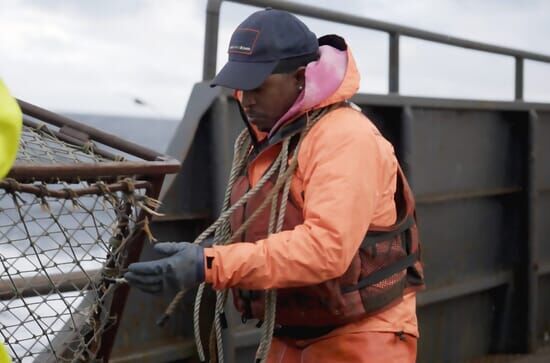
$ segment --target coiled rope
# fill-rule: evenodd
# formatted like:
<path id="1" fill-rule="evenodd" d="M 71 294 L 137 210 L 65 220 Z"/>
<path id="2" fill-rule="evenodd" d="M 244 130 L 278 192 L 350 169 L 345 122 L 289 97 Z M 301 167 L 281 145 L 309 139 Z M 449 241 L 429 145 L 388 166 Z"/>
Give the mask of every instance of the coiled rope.
<path id="1" fill-rule="evenodd" d="M 333 107 L 316 110 L 312 114 L 306 113 L 306 127 L 301 133 L 290 163 L 288 163 L 290 141 L 293 135 L 289 135 L 282 140 L 282 149 L 270 167 L 253 188 L 246 193 L 234 204 L 230 205 L 231 192 L 236 181 L 246 166 L 247 161 L 251 148 L 251 138 L 247 129 L 243 130 L 235 142 L 233 162 L 224 198 L 222 212 L 216 221 L 197 237 L 194 243 L 200 243 L 214 233 L 214 245 L 223 245 L 235 242 L 271 202 L 271 210 L 268 231 L 268 235 L 282 230 L 292 178 L 298 165 L 298 154 L 302 141 L 314 124 Z M 276 307 L 276 289 L 266 291 L 264 320 L 260 343 L 256 353 L 255 362 L 262 363 L 266 361 L 271 345 L 275 323 Z M 211 362 L 224 363 L 224 358 L 222 340 L 222 320 L 228 289 L 216 291 L 216 301 L 213 328 L 211 335 Z M 230 223 L 230 217 L 233 212 L 245 204 L 278 172 L 277 181 L 262 203 L 244 223 L 232 234 Z M 193 319 L 194 332 L 198 355 L 201 362 L 206 362 L 203 344 L 200 336 L 199 315 L 205 282 L 198 287 L 195 300 Z M 165 311 L 164 318 L 170 317 L 188 290 L 184 289 L 175 296 Z M 279 207 L 278 195 L 282 188 L 282 194 Z"/>

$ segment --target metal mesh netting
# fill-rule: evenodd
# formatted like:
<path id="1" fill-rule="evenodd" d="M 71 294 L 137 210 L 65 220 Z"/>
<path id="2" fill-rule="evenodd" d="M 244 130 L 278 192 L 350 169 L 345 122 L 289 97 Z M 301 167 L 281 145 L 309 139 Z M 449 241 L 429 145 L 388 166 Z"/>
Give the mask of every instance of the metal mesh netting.
<path id="1" fill-rule="evenodd" d="M 151 184 L 147 181 L 128 179 L 115 180 L 107 184 L 100 180 L 64 182 L 58 178 L 55 182 L 25 182 L 9 179 L 0 182 L 0 334 L 8 346 L 10 355 L 18 362 L 68 362 L 93 361 L 99 350 L 102 335 L 117 317 L 109 315 L 113 294 L 117 287 L 116 280 L 123 272 L 127 256 L 127 248 L 138 232 L 143 231 L 150 236 L 146 217 L 141 219 L 141 210 L 151 214 L 158 203 L 145 195 Z M 25 126 L 17 162 L 39 164 L 78 163 L 96 163 L 110 160 L 94 152 L 93 144 L 78 146 L 63 142 L 47 128 Z"/>
<path id="2" fill-rule="evenodd" d="M 100 162 L 111 161 L 102 155 L 95 153 L 95 145 L 91 142 L 87 142 L 81 146 L 64 142 L 49 128 L 44 124 L 38 124 L 34 127 L 24 125 L 22 131 L 20 146 L 17 158 L 17 162 L 37 164 L 56 164 L 61 163 L 65 164 L 76 163 L 96 163 Z M 122 157 L 116 157 L 116 160 L 122 160 Z"/>

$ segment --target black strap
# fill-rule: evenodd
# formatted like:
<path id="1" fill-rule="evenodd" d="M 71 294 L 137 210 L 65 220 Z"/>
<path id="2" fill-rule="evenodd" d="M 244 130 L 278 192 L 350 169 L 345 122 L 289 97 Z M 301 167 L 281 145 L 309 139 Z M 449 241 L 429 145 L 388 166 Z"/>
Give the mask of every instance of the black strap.
<path id="1" fill-rule="evenodd" d="M 252 151 L 248 157 L 247 164 L 248 165 L 254 160 L 266 149 L 271 146 L 280 142 L 287 137 L 291 137 L 291 143 L 294 138 L 297 142 L 299 134 L 305 127 L 307 122 L 306 116 L 302 116 L 301 118 L 284 127 L 280 130 L 275 133 L 272 137 L 268 139 L 264 139 L 261 141 L 256 143 L 253 148 Z M 289 152 L 293 150 L 297 143 L 295 142 L 289 151 Z"/>
<path id="2" fill-rule="evenodd" d="M 240 101 L 237 101 L 238 109 L 241 117 L 244 123 L 248 130 L 249 134 L 250 134 L 252 143 L 255 149 L 257 149 L 259 145 L 258 146 L 258 141 L 256 136 L 245 113 Z"/>
<path id="3" fill-rule="evenodd" d="M 296 120 L 292 122 L 287 125 L 285 125 L 275 132 L 269 139 L 268 145 L 272 145 L 276 144 L 279 142 L 288 137 L 299 133 L 306 127 L 307 123 L 307 115 L 302 115 Z"/>
<path id="4" fill-rule="evenodd" d="M 415 221 L 414 217 L 411 215 L 404 220 L 396 229 L 387 232 L 375 231 L 367 232 L 367 233 L 360 246 L 360 248 L 365 250 L 369 247 L 374 245 L 380 242 L 385 241 L 391 240 L 409 229 L 414 225 Z"/>
<path id="5" fill-rule="evenodd" d="M 357 284 L 349 286 L 345 286 L 341 288 L 342 293 L 348 293 L 357 290 L 361 289 L 368 286 L 373 285 L 415 264 L 418 258 L 417 253 L 413 253 L 386 267 L 376 271 L 364 278 L 359 280 Z"/>
<path id="6" fill-rule="evenodd" d="M 248 164 L 250 163 L 267 148 L 280 142 L 286 138 L 291 137 L 298 136 L 300 132 L 306 128 L 309 115 L 305 114 L 296 119 L 296 120 L 284 125 L 270 137 L 262 140 L 254 142 L 255 136 L 250 125 L 247 120 L 246 116 L 239 102 L 239 110 L 253 139 L 254 148 L 249 156 Z M 349 107 L 346 102 L 341 102 L 339 103 L 330 105 L 320 109 L 315 110 L 314 112 L 322 112 L 323 109 L 327 109 L 331 107 Z"/>
<path id="7" fill-rule="evenodd" d="M 256 300 L 258 298 L 258 294 L 251 290 L 242 289 L 238 289 L 238 293 L 241 300 L 243 301 L 244 305 L 244 311 L 241 316 L 241 320 L 244 325 L 247 321 L 247 320 L 253 317 L 252 314 L 252 300 Z"/>
<path id="8" fill-rule="evenodd" d="M 220 324 L 223 330 L 228 328 L 228 325 L 225 313 L 223 312 L 222 311 L 219 315 L 220 320 Z"/>
<path id="9" fill-rule="evenodd" d="M 297 119 L 283 126 L 272 135 L 269 139 L 269 145 L 275 144 L 290 136 L 294 135 L 300 132 L 307 127 L 308 115 L 304 114 Z M 331 108 L 350 107 L 347 102 L 341 102 L 333 104 L 315 110 L 311 112 L 313 113 L 317 112 L 321 113 L 325 109 L 330 110 Z"/>

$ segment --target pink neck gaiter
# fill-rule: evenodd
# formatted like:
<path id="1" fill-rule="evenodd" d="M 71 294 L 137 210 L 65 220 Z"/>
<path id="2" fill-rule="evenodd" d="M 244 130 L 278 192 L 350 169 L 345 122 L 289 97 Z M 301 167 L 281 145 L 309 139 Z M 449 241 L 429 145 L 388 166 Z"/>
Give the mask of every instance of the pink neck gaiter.
<path id="1" fill-rule="evenodd" d="M 289 109 L 275 124 L 269 133 L 269 136 L 273 135 L 279 128 L 297 116 L 304 111 L 312 108 L 333 94 L 339 87 L 344 79 L 347 65 L 347 52 L 339 50 L 327 45 L 319 47 L 320 59 L 310 63 L 306 66 L 305 75 L 305 86 L 303 91 L 297 98 L 295 102 Z"/>

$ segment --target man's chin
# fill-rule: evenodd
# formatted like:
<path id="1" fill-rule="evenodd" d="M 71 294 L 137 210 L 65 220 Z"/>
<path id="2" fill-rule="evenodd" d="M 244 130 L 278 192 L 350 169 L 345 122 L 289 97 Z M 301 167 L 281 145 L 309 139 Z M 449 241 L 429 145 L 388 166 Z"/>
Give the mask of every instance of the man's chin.
<path id="1" fill-rule="evenodd" d="M 271 126 L 265 126 L 267 125 L 253 123 L 254 125 L 259 131 L 268 133 L 271 129 Z"/>

